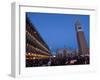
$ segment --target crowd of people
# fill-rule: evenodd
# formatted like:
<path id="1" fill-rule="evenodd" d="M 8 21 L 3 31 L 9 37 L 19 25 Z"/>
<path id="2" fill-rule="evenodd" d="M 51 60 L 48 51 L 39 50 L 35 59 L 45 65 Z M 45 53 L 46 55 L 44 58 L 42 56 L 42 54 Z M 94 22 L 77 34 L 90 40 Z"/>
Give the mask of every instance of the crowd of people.
<path id="1" fill-rule="evenodd" d="M 59 65 L 57 66 L 62 65 L 78 65 L 85 64 L 89 64 L 90 63 L 89 59 L 90 61 L 89 56 L 83 56 L 85 57 L 81 56 L 74 56 L 74 57 L 60 58 L 53 58 L 51 61 L 51 66 L 55 66 Z"/>
<path id="2" fill-rule="evenodd" d="M 47 66 L 47 64 L 49 60 L 50 59 L 35 59 L 33 60 L 26 60 L 26 67 L 34 67 L 43 66 Z"/>
<path id="3" fill-rule="evenodd" d="M 41 59 L 37 60 L 39 59 L 33 60 L 26 60 L 26 67 L 32 67 L 45 66 L 55 66 L 68 65 L 76 65 L 89 64 L 90 62 L 89 56 L 83 56 L 85 57 L 81 56 L 74 56 L 74 57 L 60 58 L 53 57 L 49 59 Z"/>

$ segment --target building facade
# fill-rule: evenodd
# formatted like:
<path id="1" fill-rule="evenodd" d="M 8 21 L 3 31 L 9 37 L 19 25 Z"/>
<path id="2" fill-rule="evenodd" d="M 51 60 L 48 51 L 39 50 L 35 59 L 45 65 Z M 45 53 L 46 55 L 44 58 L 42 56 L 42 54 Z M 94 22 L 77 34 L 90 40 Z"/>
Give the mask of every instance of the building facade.
<path id="1" fill-rule="evenodd" d="M 72 49 L 62 48 L 58 48 L 60 49 L 57 49 L 56 53 L 56 57 L 59 58 L 65 58 L 77 56 L 76 51 Z"/>
<path id="2" fill-rule="evenodd" d="M 44 41 L 39 33 L 36 29 L 35 27 L 31 22 L 27 16 L 26 17 L 26 67 L 39 66 L 46 65 L 48 62 L 51 55 L 51 54 L 50 50 L 48 46 Z"/>

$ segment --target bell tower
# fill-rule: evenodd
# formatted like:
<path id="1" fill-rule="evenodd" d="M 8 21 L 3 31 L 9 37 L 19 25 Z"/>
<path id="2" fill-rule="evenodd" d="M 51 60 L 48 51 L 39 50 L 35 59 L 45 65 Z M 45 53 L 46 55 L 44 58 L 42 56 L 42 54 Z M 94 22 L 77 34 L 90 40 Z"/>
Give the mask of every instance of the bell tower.
<path id="1" fill-rule="evenodd" d="M 76 34 L 77 40 L 79 51 L 79 55 L 85 56 L 87 54 L 88 54 L 87 48 L 88 50 L 86 41 L 85 37 L 84 32 L 82 28 L 82 26 L 79 20 L 78 19 L 75 23 Z"/>

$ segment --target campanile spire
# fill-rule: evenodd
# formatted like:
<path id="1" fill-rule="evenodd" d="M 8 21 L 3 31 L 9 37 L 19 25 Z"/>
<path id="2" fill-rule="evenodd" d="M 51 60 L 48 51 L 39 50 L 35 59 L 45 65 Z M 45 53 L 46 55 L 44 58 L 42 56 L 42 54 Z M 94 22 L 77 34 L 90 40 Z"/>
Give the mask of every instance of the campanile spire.
<path id="1" fill-rule="evenodd" d="M 88 54 L 87 47 L 86 39 L 85 38 L 84 32 L 82 28 L 82 26 L 80 20 L 77 20 L 75 23 L 76 34 L 78 46 L 79 48 L 79 55 L 84 55 Z"/>

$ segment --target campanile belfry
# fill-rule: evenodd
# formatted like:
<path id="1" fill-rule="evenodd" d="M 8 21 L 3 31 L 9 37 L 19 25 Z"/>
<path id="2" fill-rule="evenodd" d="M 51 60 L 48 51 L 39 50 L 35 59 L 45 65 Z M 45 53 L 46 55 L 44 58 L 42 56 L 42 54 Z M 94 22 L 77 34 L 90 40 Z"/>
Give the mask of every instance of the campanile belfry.
<path id="1" fill-rule="evenodd" d="M 82 26 L 79 20 L 78 19 L 75 23 L 76 34 L 77 40 L 79 51 L 79 55 L 81 55 L 86 56 L 84 55 L 88 54 L 87 47 L 87 45 L 85 37 L 84 32 L 82 28 Z"/>

